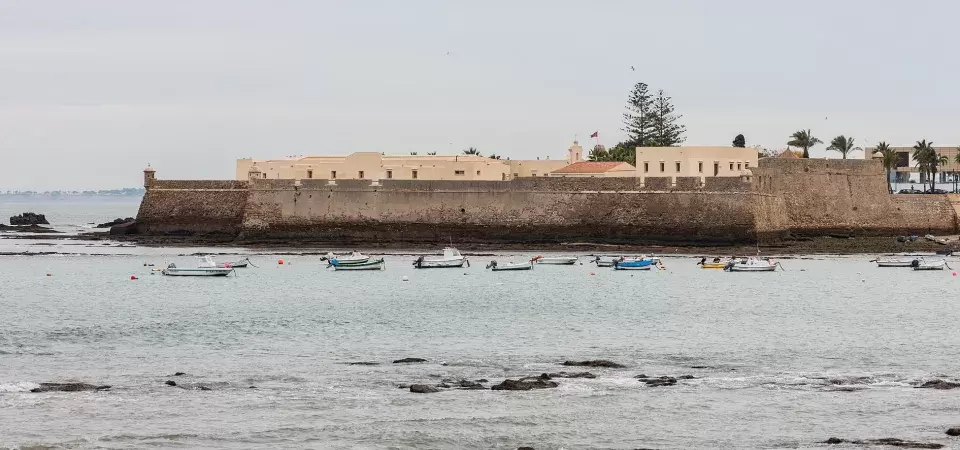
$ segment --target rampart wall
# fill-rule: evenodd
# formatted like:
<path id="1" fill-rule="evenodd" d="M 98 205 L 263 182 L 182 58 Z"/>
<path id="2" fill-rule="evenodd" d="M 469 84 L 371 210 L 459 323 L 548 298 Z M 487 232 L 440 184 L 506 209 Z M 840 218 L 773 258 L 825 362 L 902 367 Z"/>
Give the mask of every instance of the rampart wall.
<path id="1" fill-rule="evenodd" d="M 647 177 L 643 186 L 637 178 L 572 178 L 544 177 L 499 181 L 359 180 L 322 180 L 178 181 L 156 180 L 150 184 L 138 214 L 138 231 L 145 234 L 227 235 L 249 242 L 266 241 L 334 243 L 420 243 L 433 245 L 451 240 L 463 243 L 560 243 L 564 242 L 629 243 L 673 242 L 721 244 L 776 240 L 791 235 L 844 234 L 873 235 L 944 233 L 956 231 L 956 211 L 944 195 L 888 195 L 882 171 L 875 161 L 809 160 L 763 160 L 753 170 L 753 179 L 747 183 L 738 178 L 706 178 L 702 186 L 698 177 L 667 178 Z"/>

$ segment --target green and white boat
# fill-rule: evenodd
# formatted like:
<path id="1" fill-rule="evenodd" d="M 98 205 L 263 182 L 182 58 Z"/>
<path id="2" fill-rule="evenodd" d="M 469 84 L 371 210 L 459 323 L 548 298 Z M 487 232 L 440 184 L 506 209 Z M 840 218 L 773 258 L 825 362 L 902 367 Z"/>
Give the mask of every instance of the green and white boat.
<path id="1" fill-rule="evenodd" d="M 357 270 L 385 270 L 385 263 L 383 258 L 380 259 L 361 262 L 339 262 L 336 258 L 329 261 L 328 267 L 333 268 L 334 271 Z"/>

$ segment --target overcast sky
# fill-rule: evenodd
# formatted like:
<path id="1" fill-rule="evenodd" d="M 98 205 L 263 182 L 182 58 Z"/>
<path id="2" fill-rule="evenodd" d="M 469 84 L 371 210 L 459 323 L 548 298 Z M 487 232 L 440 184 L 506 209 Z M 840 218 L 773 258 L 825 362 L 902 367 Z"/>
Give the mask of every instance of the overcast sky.
<path id="1" fill-rule="evenodd" d="M 167 0 L 163 1 L 97 0 L 0 0 L 0 189 L 112 188 L 138 186 L 148 162 L 166 179 L 232 179 L 236 157 L 272 158 L 301 154 L 343 154 L 358 151 L 453 153 L 469 146 L 510 158 L 561 157 L 576 134 L 584 144 L 597 129 L 603 144 L 612 145 L 622 138 L 621 115 L 631 85 L 641 80 L 670 94 L 687 127 L 687 145 L 729 145 L 736 133 L 744 133 L 749 144 L 781 149 L 792 131 L 808 127 L 825 142 L 839 133 L 855 137 L 858 145 L 883 140 L 902 146 L 924 138 L 941 145 L 960 145 L 960 63 L 956 25 L 960 3 L 948 1 L 847 0 L 791 2 L 763 0 L 625 0 L 399 1 Z M 822 145 L 812 155 L 826 155 Z"/>

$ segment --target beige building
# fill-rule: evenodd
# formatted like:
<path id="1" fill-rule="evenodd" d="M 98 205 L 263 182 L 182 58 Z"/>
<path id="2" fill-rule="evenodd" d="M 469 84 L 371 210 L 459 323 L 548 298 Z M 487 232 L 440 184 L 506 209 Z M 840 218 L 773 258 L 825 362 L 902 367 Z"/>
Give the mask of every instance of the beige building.
<path id="1" fill-rule="evenodd" d="M 912 181 L 927 181 L 926 174 L 921 174 L 916 162 L 913 158 L 914 148 L 910 147 L 890 147 L 896 151 L 898 157 L 892 176 L 894 182 L 906 183 Z M 948 164 L 938 166 L 936 178 L 938 183 L 952 183 L 954 179 L 960 179 L 960 165 L 957 161 L 957 156 L 960 151 L 960 147 L 954 146 L 938 146 L 933 149 L 940 155 L 946 158 Z M 876 147 L 869 147 L 864 150 L 864 159 L 882 158 L 876 151 Z"/>
<path id="2" fill-rule="evenodd" d="M 636 147 L 636 176 L 642 179 L 646 177 L 672 177 L 675 183 L 677 177 L 700 177 L 702 183 L 706 177 L 741 177 L 743 171 L 758 164 L 758 154 L 756 149 L 720 146 L 681 146 L 677 147 Z"/>
<path id="3" fill-rule="evenodd" d="M 344 156 L 309 156 L 296 159 L 267 160 L 239 159 L 236 166 L 236 180 L 246 180 L 254 172 L 259 179 L 367 179 L 374 180 L 399 179 L 491 181 L 527 177 L 547 176 L 553 171 L 564 167 L 582 158 L 582 148 L 575 141 L 569 150 L 567 160 L 521 160 L 495 159 L 474 155 L 385 155 L 375 152 L 359 152 Z"/>
<path id="4" fill-rule="evenodd" d="M 636 177 L 636 172 L 634 167 L 628 163 L 616 161 L 579 161 L 554 171 L 548 176 L 553 177 Z"/>

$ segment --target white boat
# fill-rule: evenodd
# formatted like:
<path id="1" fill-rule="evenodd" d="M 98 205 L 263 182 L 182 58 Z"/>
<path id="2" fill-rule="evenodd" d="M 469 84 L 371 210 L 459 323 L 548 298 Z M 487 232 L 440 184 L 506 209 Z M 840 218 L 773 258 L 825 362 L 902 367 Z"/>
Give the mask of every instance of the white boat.
<path id="1" fill-rule="evenodd" d="M 765 258 L 746 258 L 729 262 L 723 270 L 731 272 L 771 272 L 775 271 L 780 262 L 775 263 Z"/>
<path id="2" fill-rule="evenodd" d="M 945 260 L 941 259 L 933 260 L 927 260 L 923 258 L 913 260 L 910 266 L 915 270 L 944 270 L 945 267 L 949 268 Z"/>
<path id="3" fill-rule="evenodd" d="M 424 268 L 459 268 L 465 265 L 469 268 L 469 262 L 466 256 L 463 256 L 456 248 L 448 247 L 443 249 L 443 256 L 437 257 L 430 257 L 420 256 L 413 264 L 414 267 L 419 269 Z"/>
<path id="4" fill-rule="evenodd" d="M 245 258 L 235 261 L 222 263 L 218 263 L 216 267 L 235 268 L 245 268 L 249 265 L 256 267 L 249 259 L 249 257 L 245 257 Z"/>
<path id="5" fill-rule="evenodd" d="M 346 263 L 342 262 L 338 259 L 331 260 L 328 267 L 332 267 L 334 271 L 363 270 L 385 270 L 385 263 L 383 257 L 382 259 L 355 263 Z"/>
<path id="6" fill-rule="evenodd" d="M 347 255 L 335 255 L 329 251 L 325 258 L 329 261 L 337 260 L 340 263 L 350 264 L 353 263 L 364 263 L 369 261 L 370 257 L 356 251 L 354 251 Z"/>
<path id="7" fill-rule="evenodd" d="M 546 257 L 540 256 L 536 256 L 531 261 L 538 264 L 555 265 L 573 265 L 577 262 L 578 258 L 575 256 L 550 256 Z"/>
<path id="8" fill-rule="evenodd" d="M 223 267 L 217 267 L 217 263 L 209 256 L 203 256 L 197 268 L 183 268 L 177 267 L 174 263 L 170 263 L 167 267 L 161 270 L 161 274 L 169 276 L 227 276 L 235 271 L 233 268 Z"/>
<path id="9" fill-rule="evenodd" d="M 596 256 L 592 263 L 594 263 L 599 267 L 614 267 L 616 260 L 616 258 L 607 259 L 603 259 L 599 256 Z"/>
<path id="10" fill-rule="evenodd" d="M 911 267 L 913 263 L 916 259 L 915 257 L 901 256 L 880 256 L 875 261 L 879 267 Z"/>
<path id="11" fill-rule="evenodd" d="M 533 268 L 533 262 L 529 261 L 520 263 L 515 263 L 511 262 L 502 264 L 500 264 L 496 261 L 492 261 L 485 267 L 494 271 L 523 270 L 529 270 Z"/>

